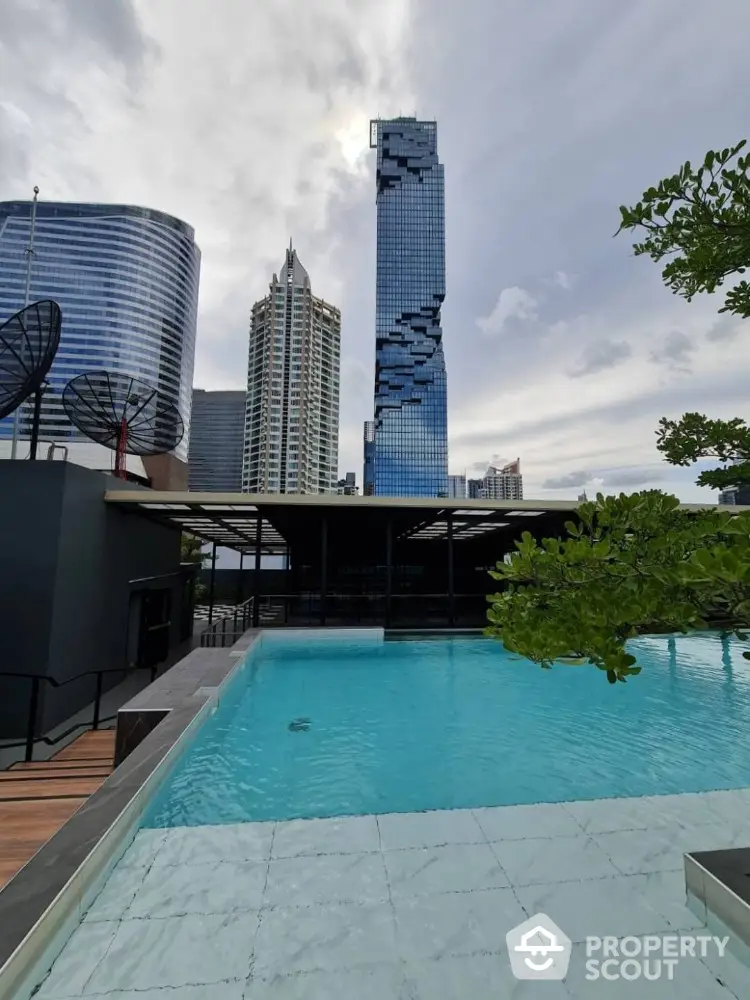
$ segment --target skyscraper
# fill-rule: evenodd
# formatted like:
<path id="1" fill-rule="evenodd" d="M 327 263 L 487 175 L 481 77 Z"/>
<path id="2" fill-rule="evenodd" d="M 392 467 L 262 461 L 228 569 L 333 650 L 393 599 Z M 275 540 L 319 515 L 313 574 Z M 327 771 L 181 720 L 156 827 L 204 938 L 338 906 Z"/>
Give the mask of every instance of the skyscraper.
<path id="1" fill-rule="evenodd" d="M 240 492 L 242 488 L 242 477 L 246 391 L 208 391 L 193 389 L 189 457 L 189 490 L 198 491 Z"/>
<path id="2" fill-rule="evenodd" d="M 375 420 L 373 491 L 376 495 L 446 497 L 448 486 L 447 434 L 447 391 L 440 312 L 445 292 L 444 172 L 438 160 L 436 123 L 409 118 L 371 121 L 370 146 L 377 149 L 376 185 L 377 225 Z"/>
<path id="3" fill-rule="evenodd" d="M 173 454 L 183 463 L 187 461 L 195 345 L 200 256 L 191 226 L 162 212 L 136 206 L 38 202 L 31 272 L 31 300 L 55 299 L 62 307 L 63 321 L 60 346 L 47 380 L 51 389 L 43 398 L 40 429 L 42 439 L 63 442 L 87 440 L 68 420 L 62 406 L 62 391 L 68 380 L 86 371 L 105 369 L 141 378 L 160 390 L 180 411 L 187 432 Z M 31 202 L 0 202 L 0 323 L 24 306 L 27 246 L 30 234 Z M 0 421 L 0 438 L 12 437 L 13 415 Z M 21 437 L 28 437 L 29 408 L 22 414 Z"/>
<path id="4" fill-rule="evenodd" d="M 520 458 L 499 469 L 490 465 L 484 479 L 468 480 L 468 493 L 470 499 L 491 499 L 508 500 L 523 499 L 523 488 L 522 475 L 520 469 Z"/>
<path id="5" fill-rule="evenodd" d="M 468 496 L 467 491 L 467 480 L 465 475 L 448 475 L 448 496 L 451 498 L 465 498 Z"/>
<path id="6" fill-rule="evenodd" d="M 365 421 L 363 439 L 364 458 L 363 481 L 363 495 L 374 495 L 374 472 L 375 450 L 375 421 Z"/>
<path id="7" fill-rule="evenodd" d="M 290 243 L 280 277 L 273 275 L 268 295 L 253 305 L 250 329 L 242 488 L 245 493 L 335 493 L 338 476 L 338 430 L 341 314 L 337 308 L 312 295 L 310 279 Z"/>

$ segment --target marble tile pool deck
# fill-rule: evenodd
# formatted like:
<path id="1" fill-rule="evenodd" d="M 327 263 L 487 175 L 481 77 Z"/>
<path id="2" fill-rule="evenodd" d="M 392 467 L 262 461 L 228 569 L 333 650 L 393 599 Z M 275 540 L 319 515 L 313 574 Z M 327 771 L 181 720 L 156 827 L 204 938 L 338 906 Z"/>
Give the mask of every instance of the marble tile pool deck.
<path id="1" fill-rule="evenodd" d="M 38 1000 L 106 997 L 110 1000 L 411 1000 L 565 1000 L 569 998 L 741 1000 L 750 996 L 750 969 L 732 957 L 681 958 L 673 980 L 599 983 L 585 980 L 584 937 L 689 933 L 704 925 L 686 906 L 682 853 L 750 844 L 750 788 L 739 791 L 333 819 L 141 830 L 39 987 Z M 505 933 L 538 911 L 546 912 L 573 940 L 573 954 L 566 982 L 521 983 L 513 979 L 505 947 Z"/>

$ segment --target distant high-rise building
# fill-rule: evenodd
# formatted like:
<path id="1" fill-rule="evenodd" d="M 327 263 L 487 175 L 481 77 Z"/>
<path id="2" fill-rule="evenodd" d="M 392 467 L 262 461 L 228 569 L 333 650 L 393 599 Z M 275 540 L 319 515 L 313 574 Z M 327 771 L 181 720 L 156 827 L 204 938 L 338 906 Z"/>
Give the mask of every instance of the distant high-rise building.
<path id="1" fill-rule="evenodd" d="M 336 490 L 337 494 L 351 496 L 357 495 L 358 491 L 356 484 L 356 477 L 354 472 L 347 472 L 344 478 L 338 480 Z"/>
<path id="2" fill-rule="evenodd" d="M 520 469 L 520 459 L 501 468 L 490 465 L 484 478 L 475 480 L 469 480 L 468 485 L 469 497 L 475 499 L 489 499 L 508 500 L 523 499 L 522 475 Z"/>
<path id="3" fill-rule="evenodd" d="M 194 491 L 240 492 L 242 488 L 242 474 L 246 391 L 206 391 L 194 388 L 193 394 L 189 459 L 189 490 Z"/>
<path id="4" fill-rule="evenodd" d="M 54 298 L 63 309 L 60 347 L 46 380 L 51 389 L 43 397 L 40 428 L 42 440 L 64 443 L 89 441 L 69 420 L 62 406 L 62 391 L 69 380 L 85 372 L 102 369 L 143 379 L 177 407 L 185 424 L 185 435 L 168 459 L 178 465 L 186 481 L 188 453 L 200 263 L 200 255 L 191 226 L 168 214 L 139 206 L 38 201 L 31 272 L 31 301 Z M 32 201 L 0 202 L 0 324 L 24 306 L 27 259 L 32 209 Z M 12 438 L 14 415 L 0 421 L 0 438 Z M 32 407 L 22 410 L 21 437 L 28 438 Z M 164 456 L 152 456 L 162 468 Z"/>
<path id="5" fill-rule="evenodd" d="M 420 121 L 413 117 L 371 121 L 370 146 L 377 149 L 376 187 L 377 199 L 376 348 L 373 493 L 384 496 L 446 497 L 448 488 L 447 425 L 447 392 L 440 312 L 445 293 L 444 173 L 437 155 L 437 130 L 435 121 Z"/>
<path id="6" fill-rule="evenodd" d="M 448 475 L 448 497 L 453 498 L 467 498 L 467 481 L 465 475 Z"/>
<path id="7" fill-rule="evenodd" d="M 730 487 L 720 492 L 718 501 L 720 505 L 750 505 L 750 486 Z"/>
<path id="8" fill-rule="evenodd" d="M 374 495 L 374 472 L 375 450 L 375 421 L 367 421 L 364 423 L 363 446 L 364 452 L 363 475 L 363 495 Z"/>
<path id="9" fill-rule="evenodd" d="M 588 499 L 585 491 L 578 495 L 578 502 L 587 502 Z"/>
<path id="10" fill-rule="evenodd" d="M 244 492 L 273 493 L 335 493 L 338 475 L 339 391 L 341 316 L 337 308 L 312 295 L 310 279 L 290 243 L 280 277 L 273 275 L 268 295 L 253 305 L 250 330 L 242 487 Z"/>

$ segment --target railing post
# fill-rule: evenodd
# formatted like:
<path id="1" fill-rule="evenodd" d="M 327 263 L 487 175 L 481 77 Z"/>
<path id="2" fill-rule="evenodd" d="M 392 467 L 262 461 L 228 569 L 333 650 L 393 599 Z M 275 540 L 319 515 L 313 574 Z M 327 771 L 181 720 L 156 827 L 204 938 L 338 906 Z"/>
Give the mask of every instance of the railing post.
<path id="1" fill-rule="evenodd" d="M 216 555 L 216 542 L 212 542 L 211 568 L 209 590 L 209 612 L 208 623 L 210 627 L 213 622 L 215 587 Z"/>
<path id="2" fill-rule="evenodd" d="M 92 729 L 97 730 L 99 726 L 101 701 L 103 682 L 103 672 L 98 670 L 96 677 L 96 690 L 94 706 L 94 715 L 92 725 Z"/>
<path id="3" fill-rule="evenodd" d="M 237 635 L 237 608 L 236 605 L 234 609 L 233 620 L 233 632 L 235 640 Z"/>
<path id="4" fill-rule="evenodd" d="M 226 644 L 226 633 L 227 617 L 224 617 L 222 621 L 222 643 L 221 641 L 222 649 Z"/>
<path id="5" fill-rule="evenodd" d="M 29 762 L 33 760 L 33 753 L 36 730 L 36 718 L 38 709 L 39 689 L 39 677 L 32 677 L 32 684 L 29 708 L 29 716 L 27 726 L 27 735 L 25 753 L 25 761 Z"/>

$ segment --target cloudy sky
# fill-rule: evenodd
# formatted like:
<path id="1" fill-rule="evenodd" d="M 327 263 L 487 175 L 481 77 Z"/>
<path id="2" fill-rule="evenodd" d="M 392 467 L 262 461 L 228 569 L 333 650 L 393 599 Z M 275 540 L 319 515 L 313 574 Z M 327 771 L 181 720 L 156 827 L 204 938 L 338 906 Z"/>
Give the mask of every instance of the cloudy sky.
<path id="1" fill-rule="evenodd" d="M 684 501 L 712 498 L 694 485 L 695 471 L 670 469 L 653 447 L 657 419 L 695 409 L 723 417 L 745 415 L 750 367 L 750 328 L 717 315 L 718 302 L 705 297 L 688 305 L 662 288 L 657 265 L 633 255 L 627 236 L 614 237 L 621 203 L 634 204 L 643 190 L 682 164 L 747 136 L 749 6 L 745 0 L 719 0 L 718 6 L 673 0 L 317 0 L 3 0 L 0 4 L 0 199 L 28 197 L 35 182 L 46 198 L 140 203 L 172 213 L 194 225 L 203 256 L 195 384 L 204 388 L 240 388 L 244 385 L 247 317 L 293 238 L 316 293 L 340 306 L 343 314 L 340 469 L 361 471 L 361 421 L 371 417 L 374 361 L 374 155 L 368 147 L 370 117 L 409 114 L 438 119 L 439 154 L 446 167 L 447 295 L 443 316 L 448 373 L 451 471 L 476 474 L 490 462 L 522 458 L 526 496 L 571 497 L 584 487 L 612 491 L 650 486 L 674 490 Z"/>

